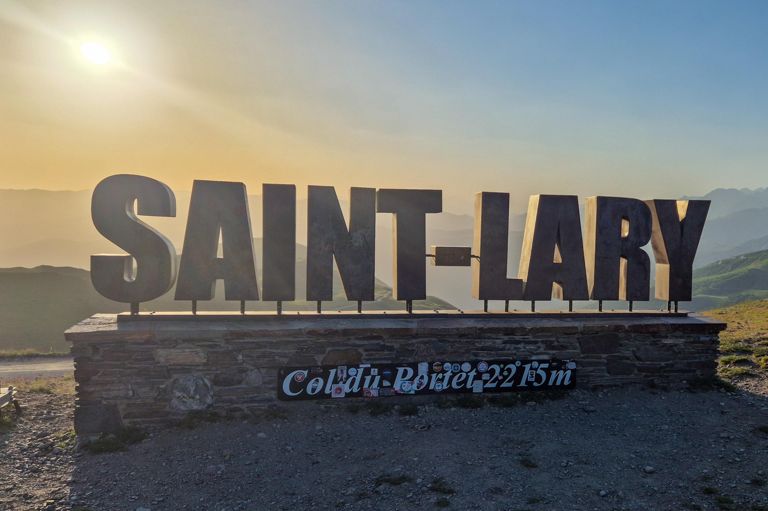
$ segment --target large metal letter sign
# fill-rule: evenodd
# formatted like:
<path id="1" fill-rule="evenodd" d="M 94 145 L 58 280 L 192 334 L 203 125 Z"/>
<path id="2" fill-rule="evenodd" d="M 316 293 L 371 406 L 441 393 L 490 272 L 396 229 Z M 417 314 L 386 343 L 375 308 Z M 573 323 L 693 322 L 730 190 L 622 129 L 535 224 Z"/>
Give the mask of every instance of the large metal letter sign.
<path id="1" fill-rule="evenodd" d="M 375 243 L 376 193 L 374 188 L 352 188 L 350 195 L 350 210 L 349 229 L 348 230 L 334 188 L 327 186 L 310 186 L 308 190 L 307 298 L 312 301 L 333 300 L 333 261 L 335 257 L 347 299 L 355 301 L 370 301 L 374 299 L 375 274 Z"/>
<path id="2" fill-rule="evenodd" d="M 132 310 L 137 311 L 139 302 L 145 302 L 159 297 L 171 289 L 176 277 L 175 249 L 168 239 L 151 227 L 138 219 L 137 215 L 172 217 L 176 214 L 174 193 L 164 184 L 151 178 L 135 175 L 113 175 L 100 182 L 93 192 L 91 210 L 92 219 L 97 230 L 106 238 L 124 250 L 130 255 L 91 255 L 91 278 L 94 288 L 105 297 L 113 300 L 132 304 Z"/>
<path id="3" fill-rule="evenodd" d="M 426 299 L 426 258 L 436 266 L 472 266 L 472 296 L 484 302 L 485 313 L 491 300 L 600 300 L 618 300 L 639 301 L 650 300 L 650 258 L 645 246 L 651 241 L 656 264 L 656 298 L 675 303 L 692 299 L 693 263 L 708 212 L 709 201 L 648 200 L 614 197 L 591 197 L 586 200 L 585 240 L 582 236 L 578 197 L 569 195 L 536 195 L 530 197 L 517 279 L 507 277 L 510 198 L 508 193 L 482 192 L 475 195 L 473 247 L 435 245 L 426 250 L 426 215 L 443 211 L 441 190 L 351 188 L 348 223 L 333 186 L 308 186 L 307 207 L 306 300 L 317 302 L 317 314 L 322 314 L 322 301 L 334 300 L 334 260 L 348 301 L 356 301 L 361 313 L 363 301 L 375 300 L 376 212 L 393 214 L 394 299 L 405 301 L 406 312 L 412 312 L 414 300 Z M 194 181 L 175 298 L 194 302 L 212 299 L 217 280 L 224 280 L 226 300 L 240 300 L 242 314 L 247 300 L 277 301 L 277 312 L 282 313 L 282 302 L 296 300 L 296 227 L 297 193 L 295 185 L 263 184 L 263 277 L 259 292 L 246 189 L 242 182 Z M 157 298 L 170 290 L 176 280 L 175 251 L 169 240 L 139 219 L 137 215 L 175 216 L 175 196 L 165 184 L 147 177 L 119 174 L 102 180 L 93 192 L 92 217 L 98 231 L 129 254 L 91 256 L 91 277 L 96 291 L 113 300 L 130 303 L 132 313 L 138 313 L 139 303 Z"/>
<path id="4" fill-rule="evenodd" d="M 255 267 L 255 261 L 246 189 L 243 183 L 232 182 L 198 181 L 193 184 L 188 218 L 175 298 L 179 300 L 212 300 L 217 279 L 224 280 L 226 300 L 259 300 Z M 222 258 L 218 258 L 218 249 L 221 240 Z"/>
<path id="5" fill-rule="evenodd" d="M 579 212 L 578 198 L 574 196 L 546 195 L 537 195 L 530 198 L 525 227 L 519 275 L 525 282 L 524 299 L 529 300 L 549 300 L 553 297 L 565 300 L 587 300 L 588 294 Z"/>
<path id="6" fill-rule="evenodd" d="M 701 236 L 709 207 L 711 201 L 701 200 L 680 201 L 672 200 L 653 200 L 647 202 L 653 217 L 653 228 L 652 245 L 656 261 L 655 295 L 657 299 L 669 301 L 690 301 L 692 297 L 693 262 Z"/>
<path id="7" fill-rule="evenodd" d="M 592 300 L 649 300 L 650 264 L 648 254 L 641 248 L 651 240 L 651 214 L 645 203 L 636 199 L 609 197 L 589 197 L 586 204 L 586 248 L 587 270 Z"/>
<path id="8" fill-rule="evenodd" d="M 481 300 L 519 300 L 523 298 L 523 281 L 519 279 L 507 279 L 508 242 L 509 228 L 509 193 L 500 193 L 482 192 L 475 195 L 475 215 L 473 249 L 474 258 L 471 263 L 473 275 L 473 283 L 472 292 L 474 297 Z"/>
<path id="9" fill-rule="evenodd" d="M 393 295 L 396 300 L 418 300 L 426 298 L 426 253 L 425 214 L 430 213 L 438 213 L 442 211 L 442 192 L 438 190 L 420 190 L 382 189 L 377 192 L 377 212 L 393 213 L 394 257 L 394 274 Z"/>

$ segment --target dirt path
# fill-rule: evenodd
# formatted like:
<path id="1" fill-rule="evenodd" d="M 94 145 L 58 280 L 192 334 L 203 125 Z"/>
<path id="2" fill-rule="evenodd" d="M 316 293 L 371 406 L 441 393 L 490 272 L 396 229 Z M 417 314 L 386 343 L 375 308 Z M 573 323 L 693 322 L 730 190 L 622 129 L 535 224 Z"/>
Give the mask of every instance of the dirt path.
<path id="1" fill-rule="evenodd" d="M 35 358 L 16 360 L 0 360 L 0 382 L 11 383 L 14 378 L 25 379 L 39 377 L 48 377 L 63 376 L 72 374 L 74 369 L 72 357 L 58 357 L 56 358 Z"/>
<path id="2" fill-rule="evenodd" d="M 71 435 L 72 396 L 38 393 L 26 395 L 26 413 L 0 440 L 3 469 L 0 473 L 0 488 L 12 488 L 0 495 L 0 509 L 17 510 L 230 510 L 283 509 L 287 510 L 382 509 L 569 510 L 766 510 L 768 501 L 768 398 L 747 392 L 665 392 L 619 389 L 601 393 L 574 391 L 561 400 L 507 406 L 489 405 L 474 410 L 469 402 L 447 407 L 435 406 L 372 408 L 358 400 L 330 409 L 311 402 L 257 422 L 229 421 L 199 424 L 195 429 L 171 429 L 154 434 L 124 451 L 97 455 L 74 451 Z"/>

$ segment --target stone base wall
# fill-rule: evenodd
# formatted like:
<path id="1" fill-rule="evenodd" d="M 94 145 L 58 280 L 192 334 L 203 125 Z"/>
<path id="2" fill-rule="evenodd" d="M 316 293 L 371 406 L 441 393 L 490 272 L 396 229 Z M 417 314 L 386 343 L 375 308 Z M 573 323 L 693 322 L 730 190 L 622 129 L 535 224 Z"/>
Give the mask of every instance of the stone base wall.
<path id="1" fill-rule="evenodd" d="M 575 360 L 577 387 L 590 388 L 635 384 L 677 388 L 695 379 L 715 376 L 718 334 L 726 325 L 686 314 L 580 314 L 576 313 L 538 314 L 414 314 L 314 315 L 301 313 L 278 316 L 267 314 L 240 316 L 205 315 L 191 316 L 138 316 L 95 315 L 70 329 L 65 336 L 72 343 L 77 389 L 75 424 L 77 435 L 92 436 L 130 425 L 148 427 L 172 423 L 194 410 L 208 410 L 227 415 L 252 414 L 277 403 L 277 369 L 287 366 L 460 360 L 553 358 Z M 298 406 L 293 401 L 282 406 Z"/>

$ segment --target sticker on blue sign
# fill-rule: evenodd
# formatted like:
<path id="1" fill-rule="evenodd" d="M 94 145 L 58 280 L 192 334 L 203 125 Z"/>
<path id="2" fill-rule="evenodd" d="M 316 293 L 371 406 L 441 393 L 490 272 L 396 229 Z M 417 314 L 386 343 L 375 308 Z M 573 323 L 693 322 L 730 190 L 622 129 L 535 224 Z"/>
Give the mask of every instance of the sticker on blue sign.
<path id="1" fill-rule="evenodd" d="M 277 390 L 278 398 L 282 400 L 303 400 L 360 397 L 383 397 L 401 395 L 424 395 L 441 393 L 481 393 L 533 391 L 551 389 L 569 389 L 575 386 L 576 362 L 571 360 L 531 360 L 501 359 L 472 362 L 462 361 L 419 362 L 398 364 L 363 364 L 354 366 L 286 367 L 278 369 Z"/>

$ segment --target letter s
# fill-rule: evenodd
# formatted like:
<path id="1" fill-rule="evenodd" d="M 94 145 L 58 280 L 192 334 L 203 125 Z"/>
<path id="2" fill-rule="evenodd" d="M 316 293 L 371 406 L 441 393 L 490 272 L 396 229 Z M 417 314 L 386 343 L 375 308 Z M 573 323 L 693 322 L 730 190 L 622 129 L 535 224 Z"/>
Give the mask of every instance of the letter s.
<path id="1" fill-rule="evenodd" d="M 119 302 L 136 303 L 152 300 L 166 293 L 174 284 L 176 277 L 176 254 L 172 243 L 155 229 L 138 219 L 137 215 L 172 217 L 176 215 L 175 197 L 171 189 L 161 182 L 144 176 L 121 174 L 107 177 L 96 186 L 92 196 L 91 213 L 94 225 L 104 237 L 126 251 L 130 255 L 91 255 L 91 278 L 94 288 L 105 297 Z"/>

